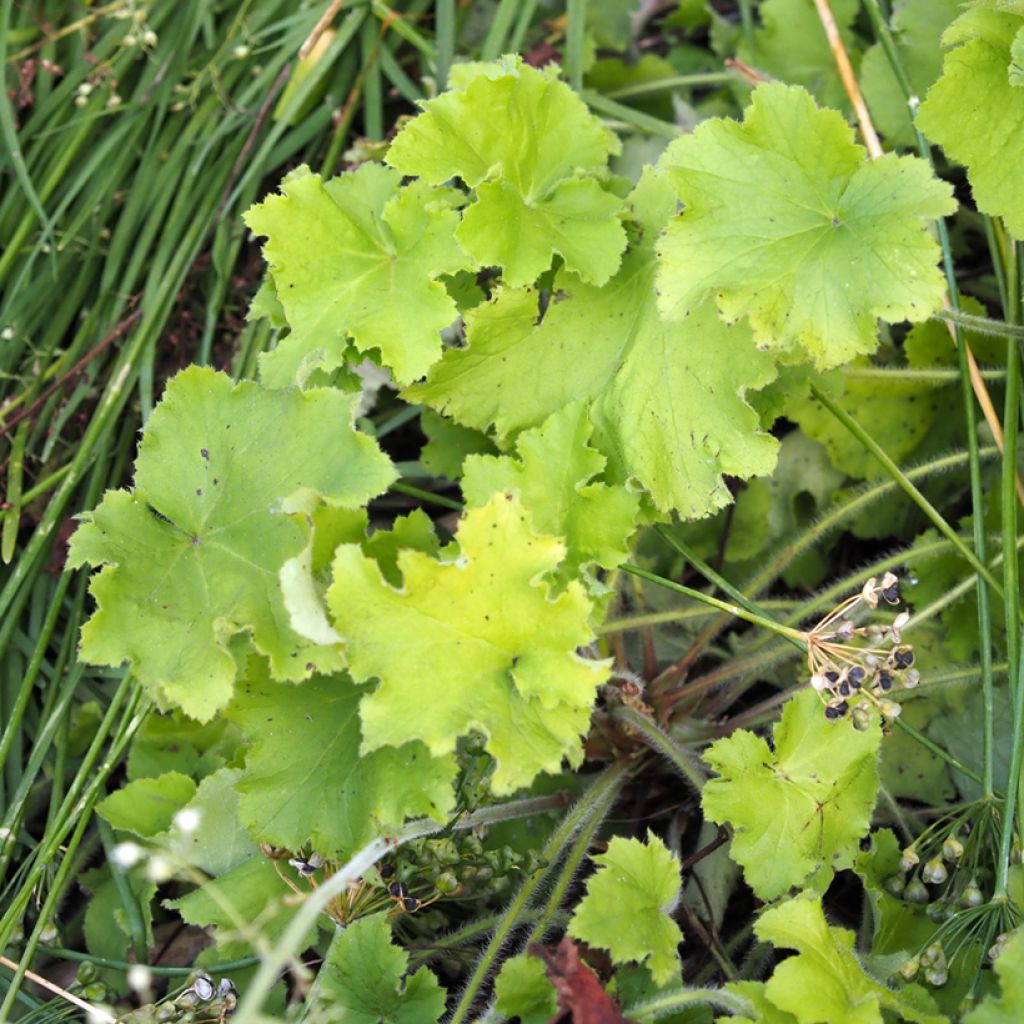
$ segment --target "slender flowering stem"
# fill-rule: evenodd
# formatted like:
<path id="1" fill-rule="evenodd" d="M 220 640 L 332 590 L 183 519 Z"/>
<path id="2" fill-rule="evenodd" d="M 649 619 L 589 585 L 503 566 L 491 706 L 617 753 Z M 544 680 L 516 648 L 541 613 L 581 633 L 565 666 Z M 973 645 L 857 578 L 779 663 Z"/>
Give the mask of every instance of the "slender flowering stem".
<path id="1" fill-rule="evenodd" d="M 772 619 L 750 612 L 736 604 L 725 602 L 629 563 L 623 563 L 621 569 L 634 575 L 698 601 L 755 625 L 768 629 L 789 641 L 799 648 L 806 650 L 805 634 L 796 629 L 782 625 Z"/>

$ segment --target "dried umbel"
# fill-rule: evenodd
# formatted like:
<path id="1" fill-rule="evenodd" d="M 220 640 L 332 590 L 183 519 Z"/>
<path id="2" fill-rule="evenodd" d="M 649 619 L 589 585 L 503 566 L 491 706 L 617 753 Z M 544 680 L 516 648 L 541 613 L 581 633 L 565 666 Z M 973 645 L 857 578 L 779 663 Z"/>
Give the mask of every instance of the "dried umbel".
<path id="1" fill-rule="evenodd" d="M 887 572 L 880 581 L 872 576 L 860 591 L 843 602 L 805 634 L 811 685 L 822 699 L 827 719 L 834 720 L 849 716 L 855 728 L 867 729 L 877 713 L 887 728 L 899 715 L 902 707 L 887 695 L 895 687 L 914 688 L 921 678 L 914 666 L 914 654 L 911 645 L 903 643 L 902 633 L 910 618 L 908 611 L 900 612 L 890 624 L 857 625 L 854 616 L 860 606 L 874 610 L 883 602 L 892 606 L 899 603 L 899 581 L 895 574 Z"/>

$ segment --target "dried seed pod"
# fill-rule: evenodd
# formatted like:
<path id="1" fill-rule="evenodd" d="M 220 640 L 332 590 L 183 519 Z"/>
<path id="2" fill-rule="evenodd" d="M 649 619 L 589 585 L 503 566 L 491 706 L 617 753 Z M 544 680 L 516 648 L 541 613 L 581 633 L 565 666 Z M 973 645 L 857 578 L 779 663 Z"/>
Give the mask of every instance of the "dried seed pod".
<path id="1" fill-rule="evenodd" d="M 914 654 L 912 648 L 908 646 L 897 647 L 892 653 L 891 657 L 893 664 L 896 669 L 901 671 L 910 668 L 914 662 Z"/>
<path id="2" fill-rule="evenodd" d="M 901 705 L 888 699 L 884 699 L 879 702 L 879 710 L 885 723 L 887 724 L 891 723 L 900 716 L 902 709 Z"/>
<path id="3" fill-rule="evenodd" d="M 859 731 L 866 731 L 870 726 L 872 721 L 872 717 L 870 709 L 868 705 L 864 703 L 860 703 L 854 707 L 851 716 L 852 723 L 855 729 Z"/>

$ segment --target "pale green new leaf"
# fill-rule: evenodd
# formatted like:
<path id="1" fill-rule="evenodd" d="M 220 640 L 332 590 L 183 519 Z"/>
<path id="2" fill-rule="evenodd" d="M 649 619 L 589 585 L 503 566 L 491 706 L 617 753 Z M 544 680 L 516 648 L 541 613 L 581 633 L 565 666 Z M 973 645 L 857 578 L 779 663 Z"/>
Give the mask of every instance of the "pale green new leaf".
<path id="1" fill-rule="evenodd" d="M 397 564 L 404 581 L 400 590 L 388 584 L 376 562 L 354 544 L 341 545 L 335 557 L 327 602 L 337 631 L 345 640 L 350 672 L 357 681 L 380 679 L 378 689 L 362 698 L 363 753 L 420 739 L 436 758 L 453 752 L 458 737 L 476 729 L 487 735 L 487 748 L 497 761 L 492 789 L 503 795 L 527 784 L 540 772 L 557 772 L 563 757 L 577 763 L 582 755 L 580 737 L 587 725 L 596 689 L 607 675 L 607 662 L 584 659 L 575 651 L 594 639 L 588 621 L 592 607 L 581 584 L 574 581 L 555 599 L 541 577 L 559 565 L 566 551 L 560 540 L 536 535 L 518 498 L 510 493 L 496 495 L 488 505 L 465 513 L 456 536 L 462 552 L 448 562 L 414 550 L 401 551 Z"/>
<path id="2" fill-rule="evenodd" d="M 592 858 L 600 867 L 588 880 L 586 894 L 576 909 L 568 927 L 568 933 L 592 946 L 609 950 L 613 963 L 642 962 L 650 971 L 654 982 L 661 987 L 679 976 L 680 966 L 677 947 L 684 937 L 671 915 L 678 903 L 681 888 L 680 867 L 678 860 L 657 836 L 649 831 L 646 843 L 631 838 L 613 837 L 606 852 Z"/>
<path id="3" fill-rule="evenodd" d="M 581 567 L 594 563 L 612 570 L 629 556 L 627 541 L 635 527 L 640 498 L 622 487 L 591 481 L 604 470 L 606 459 L 587 443 L 593 431 L 584 402 L 572 402 L 548 418 L 540 427 L 520 433 L 515 444 L 519 457 L 471 455 L 465 459 L 462 489 L 468 506 L 483 506 L 497 490 L 516 491 L 530 515 L 533 524 L 539 532 L 564 538 L 568 554 L 561 571 L 568 579 L 577 576 Z"/>
<path id="4" fill-rule="evenodd" d="M 601 187 L 610 155 L 619 151 L 618 139 L 589 111 L 572 89 L 557 80 L 557 71 L 534 69 L 515 56 L 489 65 L 456 65 L 451 76 L 454 89 L 422 104 L 423 112 L 402 127 L 387 153 L 387 162 L 405 174 L 416 175 L 437 186 L 457 176 L 476 192 L 475 201 L 466 209 L 456 235 L 463 248 L 480 264 L 502 266 L 505 282 L 514 285 L 530 284 L 549 266 L 555 252 L 584 279 L 600 285 L 615 273 L 626 239 L 618 217 L 622 201 Z"/>
<path id="5" fill-rule="evenodd" d="M 982 212 L 1003 218 L 1009 231 L 1017 238 L 1024 238 L 1024 190 L 1020 170 L 1024 156 L 1024 88 L 1014 80 L 1017 57 L 1011 50 L 1024 26 L 1024 12 L 987 0 L 980 0 L 949 27 L 943 41 L 955 47 L 945 56 L 942 75 L 932 87 L 918 113 L 918 123 L 923 132 L 942 147 L 949 158 L 965 166 L 975 202 Z"/>
<path id="6" fill-rule="evenodd" d="M 271 195 L 244 215 L 248 227 L 267 238 L 263 251 L 291 332 L 274 351 L 261 359 L 261 380 L 275 388 L 303 382 L 313 368 L 332 369 L 342 364 L 349 337 L 360 352 L 378 349 L 383 362 L 401 385 L 421 377 L 442 352 L 440 331 L 456 319 L 457 307 L 439 277 L 473 266 L 454 238 L 459 219 L 454 207 L 459 193 L 417 182 L 402 186 L 399 172 L 370 162 L 357 170 L 326 181 L 303 165 L 282 180 L 280 195 Z"/>
<path id="7" fill-rule="evenodd" d="M 359 702 L 366 689 L 355 686 L 346 675 L 316 676 L 297 686 L 272 682 L 261 665 L 252 663 L 248 678 L 240 683 L 225 715 L 238 724 L 249 744 L 243 774 L 235 787 L 241 795 L 239 816 L 255 839 L 295 851 L 310 846 L 325 857 L 345 860 L 373 838 L 396 828 L 409 816 L 428 816 L 442 822 L 453 808 L 454 757 L 433 758 L 420 741 L 360 755 Z"/>
<path id="8" fill-rule="evenodd" d="M 765 988 L 766 996 L 775 1006 L 793 1015 L 799 1024 L 884 1024 L 883 1010 L 893 1013 L 897 1019 L 922 1024 L 947 1024 L 946 1016 L 920 1008 L 920 995 L 913 1002 L 874 980 L 862 967 L 854 951 L 855 934 L 851 931 L 829 926 L 822 909 L 820 897 L 803 892 L 796 897 L 766 911 L 754 926 L 759 938 L 781 948 L 797 950 L 798 955 L 789 957 L 776 967 Z"/>
<path id="9" fill-rule="evenodd" d="M 990 995 L 964 1018 L 965 1024 L 1015 1024 L 1024 1019 L 1024 929 L 1019 929 L 1006 945 L 995 962 L 995 971 L 1000 981 L 1000 992 L 998 996 Z"/>
<path id="10" fill-rule="evenodd" d="M 353 400 L 333 390 L 267 391 L 252 383 L 233 384 L 228 376 L 195 366 L 174 377 L 149 421 L 139 448 L 133 489 L 108 492 L 97 509 L 87 514 L 71 542 L 68 566 L 103 566 L 89 585 L 98 609 L 83 629 L 81 653 L 85 662 L 116 666 L 129 660 L 137 677 L 162 705 L 176 704 L 198 721 L 207 721 L 230 700 L 239 663 L 249 645 L 269 657 L 274 677 L 293 680 L 338 667 L 339 652 L 307 642 L 290 628 L 277 579 L 280 565 L 306 547 L 310 530 L 306 515 L 320 498 L 333 505 L 356 507 L 388 487 L 395 470 L 373 440 L 352 429 Z"/>
<path id="11" fill-rule="evenodd" d="M 405 978 L 409 958 L 405 951 L 393 945 L 386 915 L 380 914 L 353 922 L 335 935 L 318 979 L 322 998 L 331 1008 L 340 1011 L 340 1019 L 348 1024 L 430 1024 L 439 1020 L 445 1010 L 445 994 L 428 968 L 424 967 Z"/>
<path id="12" fill-rule="evenodd" d="M 788 702 L 774 731 L 774 752 L 763 738 L 743 729 L 711 745 L 704 758 L 721 777 L 710 780 L 703 789 L 702 804 L 706 815 L 715 822 L 733 824 L 732 857 L 743 867 L 746 881 L 760 898 L 772 901 L 794 886 L 804 885 L 815 874 L 815 885 L 827 885 L 834 871 L 851 866 L 860 838 L 867 832 L 878 789 L 877 759 L 881 735 L 877 722 L 864 732 L 855 730 L 848 720 L 827 721 L 817 695 L 808 689 Z"/>
<path id="13" fill-rule="evenodd" d="M 725 473 L 743 477 L 772 472 L 777 443 L 759 430 L 758 418 L 743 396 L 746 390 L 770 383 L 776 372 L 771 357 L 756 348 L 746 324 L 724 325 L 710 300 L 682 323 L 663 322 L 656 304 L 654 240 L 677 204 L 666 176 L 647 171 L 629 200 L 641 237 L 613 280 L 598 289 L 563 271 L 555 278 L 554 297 L 538 327 L 538 296 L 530 290 L 507 290 L 467 315 L 467 347 L 449 350 L 424 383 L 407 390 L 410 400 L 425 402 L 482 431 L 493 424 L 501 437 L 539 425 L 573 401 L 587 401 L 597 448 L 610 460 L 606 476 L 615 483 L 634 479 L 647 489 L 659 510 L 695 519 L 729 503 L 732 497 L 721 476 Z"/>
<path id="14" fill-rule="evenodd" d="M 705 120 L 693 134 L 672 142 L 662 160 L 685 208 L 670 224 L 660 245 L 659 302 L 664 314 L 677 320 L 695 314 L 708 296 L 715 296 L 721 314 L 729 323 L 748 316 L 759 344 L 789 353 L 800 349 L 819 369 L 835 366 L 876 348 L 876 317 L 890 322 L 923 320 L 941 305 L 944 283 L 938 268 L 939 249 L 927 230 L 927 221 L 955 210 L 949 186 L 935 178 L 927 164 L 915 157 L 884 156 L 868 161 L 843 118 L 835 111 L 819 110 L 803 88 L 770 83 L 756 89 L 742 124 L 720 119 Z"/>

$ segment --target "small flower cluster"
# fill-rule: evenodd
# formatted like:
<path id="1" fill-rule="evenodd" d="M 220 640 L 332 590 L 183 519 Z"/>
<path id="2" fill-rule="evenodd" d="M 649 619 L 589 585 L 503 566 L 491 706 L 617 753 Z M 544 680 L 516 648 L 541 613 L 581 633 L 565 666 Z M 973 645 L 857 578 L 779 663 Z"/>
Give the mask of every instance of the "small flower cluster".
<path id="1" fill-rule="evenodd" d="M 879 713 L 886 728 L 900 715 L 901 707 L 888 696 L 893 687 L 913 688 L 919 684 L 920 676 L 914 667 L 913 647 L 902 642 L 902 632 L 911 617 L 907 611 L 900 612 L 890 625 L 856 626 L 853 616 L 859 606 L 876 609 L 881 601 L 893 606 L 900 602 L 898 576 L 888 571 L 879 582 L 874 576 L 867 581 L 861 591 L 844 601 L 805 634 L 811 685 L 821 698 L 828 720 L 837 720 L 849 714 L 855 728 L 862 730 L 868 728 L 872 720 L 872 708 Z"/>
<path id="2" fill-rule="evenodd" d="M 945 837 L 939 849 L 922 864 L 920 852 L 912 846 L 901 851 L 900 873 L 886 880 L 886 888 L 891 894 L 909 902 L 924 905 L 933 904 L 933 897 L 926 886 L 945 886 L 964 858 L 965 849 L 964 842 L 955 834 L 951 833 Z M 954 898 L 962 908 L 974 908 L 985 902 L 985 897 L 973 875 L 959 888 Z M 944 918 L 952 908 L 940 900 L 935 906 L 938 914 Z M 944 897 L 948 900 L 950 893 Z"/>
<path id="3" fill-rule="evenodd" d="M 906 981 L 913 981 L 919 972 L 923 972 L 923 980 L 933 987 L 942 987 L 948 980 L 948 960 L 943 946 L 939 943 L 933 943 L 925 949 L 921 955 L 913 957 L 905 961 L 899 968 L 901 974 Z"/>

